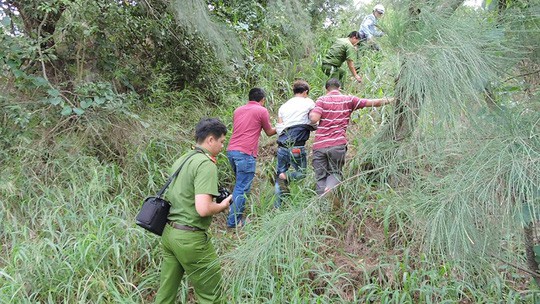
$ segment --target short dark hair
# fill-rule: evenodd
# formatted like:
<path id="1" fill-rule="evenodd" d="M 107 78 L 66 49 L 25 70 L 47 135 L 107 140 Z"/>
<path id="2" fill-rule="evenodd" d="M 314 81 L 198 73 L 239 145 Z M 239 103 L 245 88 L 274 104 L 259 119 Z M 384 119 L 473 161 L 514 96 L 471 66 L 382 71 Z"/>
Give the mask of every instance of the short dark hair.
<path id="1" fill-rule="evenodd" d="M 361 38 L 361 36 L 359 32 L 357 31 L 353 31 L 347 36 L 350 38 L 362 39 Z"/>
<path id="2" fill-rule="evenodd" d="M 226 127 L 219 119 L 215 118 L 202 118 L 196 126 L 195 131 L 195 139 L 198 144 L 202 143 L 208 136 L 212 136 L 218 140 L 222 135 L 226 135 L 227 131 Z"/>
<path id="3" fill-rule="evenodd" d="M 263 89 L 259 88 L 253 88 L 249 91 L 249 95 L 248 96 L 250 101 L 254 101 L 259 102 L 264 98 L 266 97 L 265 91 Z"/>
<path id="4" fill-rule="evenodd" d="M 326 83 L 325 87 L 327 90 L 331 88 L 336 89 L 342 88 L 341 87 L 341 83 L 338 79 L 334 78 L 330 78 Z"/>
<path id="5" fill-rule="evenodd" d="M 297 80 L 293 82 L 293 93 L 296 94 L 302 93 L 306 91 L 308 91 L 309 93 L 310 88 L 308 83 L 306 81 L 302 80 Z"/>

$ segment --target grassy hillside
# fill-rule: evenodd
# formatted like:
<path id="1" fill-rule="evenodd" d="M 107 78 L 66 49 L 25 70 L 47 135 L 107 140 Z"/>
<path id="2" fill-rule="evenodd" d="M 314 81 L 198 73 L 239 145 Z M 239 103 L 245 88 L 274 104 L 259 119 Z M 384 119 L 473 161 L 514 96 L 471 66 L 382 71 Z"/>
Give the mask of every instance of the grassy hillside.
<path id="1" fill-rule="evenodd" d="M 273 209 L 273 182 L 276 142 L 262 134 L 256 176 L 246 210 L 251 221 L 244 229 L 226 230 L 224 213 L 216 216 L 210 230 L 223 266 L 228 303 L 535 303 L 540 301 L 536 279 L 540 278 L 532 264 L 539 253 L 537 226 L 540 203 L 540 148 L 538 55 L 533 41 L 539 36 L 537 5 L 511 6 L 507 15 L 462 8 L 450 14 L 433 5 L 412 16 L 415 1 L 390 3 L 384 22 L 387 35 L 380 39 L 382 52 L 364 51 L 361 60 L 362 85 L 347 79 L 344 92 L 370 98 L 397 96 L 397 104 L 354 112 L 350 129 L 345 180 L 335 191 L 317 198 L 311 168 L 305 181 L 292 186 L 291 194 L 280 209 Z M 128 32 L 137 48 L 128 49 L 121 26 L 101 33 L 99 25 L 85 33 L 79 45 L 91 59 L 62 58 L 63 74 L 51 55 L 48 79 L 40 71 L 40 60 L 17 39 L 3 36 L 2 55 L 6 55 L 0 80 L 0 211 L 0 303 L 152 303 L 158 287 L 161 256 L 160 239 L 136 226 L 134 220 L 144 198 L 156 192 L 166 180 L 168 167 L 193 144 L 193 129 L 200 117 L 219 117 L 232 131 L 232 111 L 247 101 L 247 90 L 256 85 L 268 91 L 268 107 L 275 123 L 279 106 L 292 96 L 291 85 L 295 78 L 304 78 L 311 84 L 310 98 L 322 96 L 325 77 L 319 69 L 323 54 L 335 38 L 347 35 L 369 9 L 340 11 L 326 28 L 319 26 L 297 40 L 298 29 L 286 27 L 287 2 L 266 7 L 250 1 L 243 10 L 214 3 L 214 15 L 228 21 L 243 49 L 242 62 L 214 55 L 202 39 L 183 27 L 174 28 L 174 14 L 137 23 L 141 32 Z M 59 21 L 67 36 L 54 37 L 58 45 L 84 32 L 83 10 L 70 10 Z M 139 20 L 148 12 L 136 6 L 106 12 L 102 21 Z M 160 30 L 182 36 L 207 54 L 166 47 L 181 41 L 160 34 Z M 217 159 L 221 182 L 232 189 L 235 180 L 224 154 Z M 182 303 L 194 303 L 193 291 L 184 287 L 178 296 Z M 78 65 L 80 79 L 63 80 Z M 106 62 L 115 68 L 100 70 L 97 62 Z M 202 56 L 210 62 L 202 68 L 197 60 Z M 125 47 L 124 58 L 110 58 Z M 529 23 L 514 23 L 517 15 Z M 220 60 L 231 60 L 222 70 Z M 139 47 L 153 52 L 138 53 Z M 95 11 L 77 2 L 91 13 Z"/>

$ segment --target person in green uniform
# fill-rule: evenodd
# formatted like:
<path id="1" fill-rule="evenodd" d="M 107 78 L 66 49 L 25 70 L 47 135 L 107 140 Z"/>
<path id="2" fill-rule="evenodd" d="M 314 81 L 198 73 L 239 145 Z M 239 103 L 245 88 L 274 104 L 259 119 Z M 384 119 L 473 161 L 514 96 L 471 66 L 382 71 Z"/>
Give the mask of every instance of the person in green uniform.
<path id="1" fill-rule="evenodd" d="M 172 165 L 170 172 L 174 173 L 185 160 L 184 165 L 177 177 L 171 184 L 166 196 L 171 205 L 168 221 L 162 235 L 163 261 L 161 266 L 160 287 L 156 296 L 155 303 L 175 303 L 176 296 L 182 279 L 185 273 L 189 283 L 194 287 L 195 295 L 198 303 L 223 303 L 221 267 L 209 234 L 207 231 L 214 215 L 228 209 L 232 196 L 229 196 L 219 204 L 214 201 L 214 197 L 219 195 L 218 188 L 218 175 L 215 158 L 222 149 L 227 131 L 226 127 L 220 120 L 213 118 L 203 119 L 197 124 L 195 132 L 196 142 L 195 150 L 187 153 L 181 157 Z"/>
<path id="2" fill-rule="evenodd" d="M 356 56 L 356 45 L 360 42 L 361 38 L 359 32 L 354 31 L 349 34 L 347 38 L 339 38 L 331 47 L 322 61 L 322 71 L 330 78 L 334 78 L 338 79 L 343 83 L 346 72 L 341 66 L 346 61 L 349 69 L 357 82 L 362 82 L 362 77 L 358 75 L 354 64 L 354 60 Z"/>

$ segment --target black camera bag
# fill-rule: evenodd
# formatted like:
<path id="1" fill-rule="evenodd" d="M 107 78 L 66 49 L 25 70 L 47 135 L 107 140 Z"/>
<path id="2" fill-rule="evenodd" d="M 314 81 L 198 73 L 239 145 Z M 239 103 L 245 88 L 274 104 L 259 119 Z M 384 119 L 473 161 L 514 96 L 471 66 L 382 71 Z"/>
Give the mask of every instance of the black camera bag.
<path id="1" fill-rule="evenodd" d="M 157 235 L 161 236 L 166 225 L 171 204 L 163 198 L 163 195 L 173 180 L 177 177 L 183 166 L 190 158 L 199 152 L 203 152 L 198 149 L 196 149 L 194 153 L 186 157 L 186 158 L 179 167 L 162 188 L 156 195 L 157 196 L 147 197 L 144 201 L 142 207 L 136 217 L 136 224 L 141 227 Z"/>

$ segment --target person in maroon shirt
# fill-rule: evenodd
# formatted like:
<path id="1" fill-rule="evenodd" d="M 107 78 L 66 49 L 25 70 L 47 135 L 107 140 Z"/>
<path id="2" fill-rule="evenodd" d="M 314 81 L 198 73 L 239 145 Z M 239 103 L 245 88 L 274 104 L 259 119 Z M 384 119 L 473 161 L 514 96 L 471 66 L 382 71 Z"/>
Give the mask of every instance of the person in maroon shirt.
<path id="1" fill-rule="evenodd" d="M 263 129 L 267 136 L 276 135 L 276 129 L 271 126 L 269 112 L 264 106 L 266 99 L 266 95 L 263 89 L 259 88 L 254 88 L 249 91 L 249 100 L 247 104 L 239 107 L 234 111 L 233 118 L 233 132 L 227 150 L 227 155 L 236 178 L 232 201 L 229 211 L 230 211 L 227 221 L 227 227 L 232 228 L 245 224 L 242 217 L 245 207 L 246 196 L 249 194 L 250 188 L 255 174 L 256 160 L 260 135 Z"/>
<path id="2" fill-rule="evenodd" d="M 346 132 L 352 112 L 355 110 L 366 107 L 378 107 L 392 102 L 394 98 L 370 99 L 361 99 L 355 96 L 347 95 L 343 95 L 340 91 L 341 84 L 338 79 L 332 78 L 325 83 L 327 94 L 318 98 L 314 109 L 310 112 L 309 117 L 312 124 L 318 123 L 318 127 L 315 134 L 315 139 L 313 145 L 313 159 L 312 164 L 314 168 L 316 183 L 316 190 L 317 194 L 321 195 L 333 188 L 342 180 L 342 168 L 344 164 L 347 147 L 347 143 Z"/>

